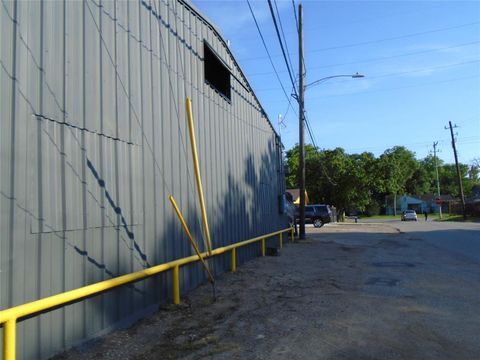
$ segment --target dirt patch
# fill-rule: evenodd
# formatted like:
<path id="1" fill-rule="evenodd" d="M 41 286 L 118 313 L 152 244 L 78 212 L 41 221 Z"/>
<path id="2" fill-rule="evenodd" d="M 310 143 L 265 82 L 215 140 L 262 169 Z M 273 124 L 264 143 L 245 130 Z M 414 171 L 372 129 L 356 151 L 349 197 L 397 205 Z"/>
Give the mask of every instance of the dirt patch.
<path id="1" fill-rule="evenodd" d="M 110 334 L 89 347 L 70 351 L 60 357 L 66 359 L 271 359 L 309 359 L 316 358 L 335 359 L 380 358 L 385 359 L 436 358 L 474 358 L 480 351 L 480 343 L 469 335 L 480 323 L 468 312 L 477 301 L 479 268 L 472 265 L 464 274 L 476 275 L 468 278 L 446 279 L 435 271 L 448 269 L 449 258 L 419 241 L 411 242 L 406 247 L 389 244 L 408 241 L 408 237 L 385 225 L 360 225 L 331 225 L 318 229 L 309 229 L 307 241 L 287 245 L 279 251 L 279 255 L 255 259 L 241 266 L 235 274 L 227 273 L 217 277 L 217 300 L 213 303 L 211 289 L 208 284 L 182 296 L 182 306 L 162 306 L 155 315 L 136 324 L 130 328 Z M 448 289 L 455 297 L 439 299 L 421 284 Z M 456 276 L 462 276 L 463 272 L 457 272 Z"/>

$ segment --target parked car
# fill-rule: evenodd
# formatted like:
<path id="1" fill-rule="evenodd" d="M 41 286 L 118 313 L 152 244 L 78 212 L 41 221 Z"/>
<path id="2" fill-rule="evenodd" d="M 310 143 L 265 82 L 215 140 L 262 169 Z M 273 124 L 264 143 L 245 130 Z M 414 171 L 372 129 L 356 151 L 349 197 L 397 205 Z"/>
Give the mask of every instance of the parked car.
<path id="1" fill-rule="evenodd" d="M 406 210 L 402 213 L 401 220 L 403 221 L 407 221 L 411 220 L 413 221 L 417 221 L 417 215 L 415 211 L 416 210 Z"/>
<path id="2" fill-rule="evenodd" d="M 316 227 L 320 227 L 327 223 L 331 222 L 332 218 L 332 211 L 328 205 L 320 204 L 315 204 L 313 205 L 309 205 L 305 206 L 305 223 L 312 223 Z M 299 218 L 299 210 L 297 207 L 296 215 L 297 223 Z"/>
<path id="3" fill-rule="evenodd" d="M 318 205 L 313 205 L 315 209 L 316 214 L 319 214 L 322 222 L 324 223 L 322 224 L 329 223 L 332 221 L 332 210 L 331 210 L 329 205 L 326 205 L 320 204 Z"/>

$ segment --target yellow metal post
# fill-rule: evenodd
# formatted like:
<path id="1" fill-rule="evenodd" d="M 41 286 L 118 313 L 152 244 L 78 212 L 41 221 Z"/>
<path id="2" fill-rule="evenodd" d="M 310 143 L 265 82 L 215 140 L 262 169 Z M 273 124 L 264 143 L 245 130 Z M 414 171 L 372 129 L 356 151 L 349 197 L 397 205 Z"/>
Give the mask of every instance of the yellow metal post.
<path id="1" fill-rule="evenodd" d="M 233 248 L 231 252 L 231 272 L 236 272 L 236 248 Z"/>
<path id="2" fill-rule="evenodd" d="M 173 284 L 173 301 L 176 305 L 180 304 L 180 285 L 179 270 L 179 266 L 175 266 L 172 270 Z"/>
<path id="3" fill-rule="evenodd" d="M 15 360 L 16 354 L 16 319 L 10 319 L 4 323 L 4 338 L 3 359 L 6 360 Z"/>
<path id="4" fill-rule="evenodd" d="M 208 266 L 201 253 L 198 247 L 198 246 L 194 240 L 188 227 L 183 216 L 180 211 L 173 196 L 170 195 L 169 199 L 173 206 L 176 213 L 180 220 L 181 224 L 189 239 L 192 246 L 203 266 L 208 276 L 211 283 L 213 284 L 214 282 L 214 278 L 210 271 Z"/>
<path id="5" fill-rule="evenodd" d="M 280 233 L 279 236 L 279 247 L 282 248 L 283 246 L 283 233 Z"/>
<path id="6" fill-rule="evenodd" d="M 187 97 L 186 102 L 186 106 L 187 116 L 192 154 L 195 174 L 202 216 L 202 220 L 204 229 L 209 256 L 212 252 L 212 248 L 207 216 L 200 172 L 197 149 L 194 127 L 193 122 L 192 110 L 191 99 Z"/>
<path id="7" fill-rule="evenodd" d="M 265 256 L 266 251 L 265 238 L 262 238 L 261 243 L 261 255 L 264 256 Z"/>
<path id="8" fill-rule="evenodd" d="M 291 228 L 291 242 L 294 242 L 294 228 Z"/>

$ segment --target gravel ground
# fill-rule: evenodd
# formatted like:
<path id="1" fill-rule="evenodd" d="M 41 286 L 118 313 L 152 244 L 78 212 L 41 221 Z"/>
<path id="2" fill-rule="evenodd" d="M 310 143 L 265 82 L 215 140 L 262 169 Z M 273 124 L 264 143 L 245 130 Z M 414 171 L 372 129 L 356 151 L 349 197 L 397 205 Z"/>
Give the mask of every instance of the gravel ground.
<path id="1" fill-rule="evenodd" d="M 480 263 L 435 247 L 388 224 L 333 224 L 320 229 L 308 228 L 308 240 L 287 245 L 280 251 L 280 255 L 255 259 L 239 267 L 236 273 L 227 273 L 217 278 L 217 300 L 213 303 L 210 285 L 206 284 L 183 296 L 181 306 L 168 305 L 160 308 L 157 313 L 127 329 L 120 330 L 55 358 L 64 359 L 290 359 L 478 359 L 480 352 L 480 283 Z"/>

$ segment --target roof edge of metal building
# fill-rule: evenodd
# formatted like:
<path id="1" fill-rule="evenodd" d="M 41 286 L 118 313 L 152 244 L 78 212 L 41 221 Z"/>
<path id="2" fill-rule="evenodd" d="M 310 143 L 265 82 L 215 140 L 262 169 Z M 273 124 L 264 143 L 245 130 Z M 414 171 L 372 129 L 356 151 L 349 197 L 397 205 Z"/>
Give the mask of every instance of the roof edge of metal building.
<path id="1" fill-rule="evenodd" d="M 181 3 L 187 7 L 198 16 L 202 19 L 210 26 L 212 30 L 223 44 L 231 58 L 239 70 L 248 87 L 252 93 L 260 108 L 267 121 L 275 135 L 281 142 L 281 138 L 278 134 L 268 116 L 264 108 L 258 98 L 240 65 L 237 61 L 234 55 L 230 49 L 221 32 L 214 24 L 212 21 L 202 14 L 200 10 L 193 4 L 191 0 L 177 0 Z M 282 148 L 284 143 L 281 143 Z"/>

